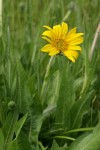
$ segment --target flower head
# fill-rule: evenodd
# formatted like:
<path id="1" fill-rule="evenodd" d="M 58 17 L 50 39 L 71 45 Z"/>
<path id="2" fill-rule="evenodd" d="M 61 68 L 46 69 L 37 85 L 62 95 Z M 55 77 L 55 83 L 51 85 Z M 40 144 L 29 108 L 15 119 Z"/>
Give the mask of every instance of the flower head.
<path id="1" fill-rule="evenodd" d="M 48 27 L 50 26 L 44 26 L 47 30 L 43 32 L 42 37 L 44 39 L 47 41 L 48 41 L 49 44 L 45 45 L 41 50 L 41 51 L 46 52 L 48 52 L 50 56 L 56 55 L 57 54 L 62 53 L 66 56 L 74 63 L 78 56 L 78 51 L 81 51 L 81 47 L 78 45 L 81 44 L 83 41 L 83 33 L 76 33 L 76 28 L 74 28 L 68 32 L 68 25 L 65 23 L 63 21 L 61 25 L 57 25 L 53 26 L 53 28 Z"/>

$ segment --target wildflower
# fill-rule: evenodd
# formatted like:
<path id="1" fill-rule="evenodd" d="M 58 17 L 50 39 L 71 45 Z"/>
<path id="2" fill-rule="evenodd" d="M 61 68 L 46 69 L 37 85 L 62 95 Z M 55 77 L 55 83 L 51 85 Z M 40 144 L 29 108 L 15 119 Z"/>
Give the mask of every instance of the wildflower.
<path id="1" fill-rule="evenodd" d="M 65 23 L 63 21 L 61 25 L 57 25 L 53 26 L 53 28 L 48 27 L 50 26 L 43 26 L 48 29 L 47 30 L 43 32 L 42 37 L 44 39 L 50 43 L 46 45 L 41 49 L 41 51 L 46 52 L 48 52 L 50 56 L 56 55 L 57 54 L 62 53 L 66 56 L 74 63 L 78 56 L 78 51 L 81 51 L 81 47 L 78 45 L 81 44 L 83 41 L 83 33 L 76 33 L 76 28 L 74 28 L 68 32 L 68 25 Z"/>

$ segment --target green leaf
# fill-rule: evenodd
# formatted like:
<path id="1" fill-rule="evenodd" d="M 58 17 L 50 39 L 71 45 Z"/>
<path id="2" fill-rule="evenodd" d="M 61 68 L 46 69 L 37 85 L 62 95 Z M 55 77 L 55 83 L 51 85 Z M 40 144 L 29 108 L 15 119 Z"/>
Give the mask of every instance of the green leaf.
<path id="1" fill-rule="evenodd" d="M 45 110 L 44 108 L 43 114 L 43 118 L 46 118 L 55 113 L 56 105 L 49 105 Z"/>
<path id="2" fill-rule="evenodd" d="M 4 139 L 4 135 L 2 129 L 0 127 L 0 150 L 3 150 Z"/>
<path id="3" fill-rule="evenodd" d="M 52 146 L 50 150 L 65 150 L 65 148 L 63 147 L 59 147 L 59 146 L 55 140 L 54 139 Z"/>
<path id="4" fill-rule="evenodd" d="M 5 148 L 9 145 L 13 138 L 15 129 L 15 125 L 18 119 L 18 115 L 17 111 L 13 112 L 10 112 L 7 117 L 3 125 L 3 132 L 5 137 L 4 148 Z"/>
<path id="5" fill-rule="evenodd" d="M 42 150 L 47 150 L 47 148 L 44 148 L 44 147 L 41 142 L 38 141 L 38 144 L 41 149 Z"/>
<path id="6" fill-rule="evenodd" d="M 15 128 L 16 138 L 18 137 L 19 133 L 20 133 L 23 126 L 26 120 L 27 116 L 27 115 L 28 114 L 24 115 L 21 119 L 16 122 Z"/>
<path id="7" fill-rule="evenodd" d="M 65 139 L 74 141 L 75 139 L 71 137 L 65 136 L 54 136 L 53 138 L 61 139 Z"/>
<path id="8" fill-rule="evenodd" d="M 94 131 L 92 133 L 86 134 L 82 136 L 77 139 L 76 140 L 68 149 L 69 150 L 91 150 L 89 149 L 94 150 L 100 150 L 100 121 L 97 126 L 98 127 L 95 127 Z"/>
<path id="9" fill-rule="evenodd" d="M 73 84 L 74 80 L 73 81 L 73 76 L 71 75 L 71 71 L 69 67 L 69 64 L 67 64 L 66 68 L 64 67 L 63 69 L 61 66 L 60 77 L 60 83 L 59 98 L 57 102 L 56 115 L 56 119 L 55 121 L 57 125 L 57 127 L 67 129 L 71 128 L 70 127 L 70 118 L 69 114 L 72 107 L 75 102 L 75 92 Z"/>
<path id="10" fill-rule="evenodd" d="M 21 131 L 18 137 L 14 140 L 13 140 L 7 149 L 8 150 L 31 150 L 31 148 L 30 144 L 28 140 L 28 136 L 23 132 Z"/>
<path id="11" fill-rule="evenodd" d="M 30 90 L 27 84 L 28 84 L 28 75 L 21 63 L 18 61 L 17 62 L 17 76 L 16 87 L 16 91 L 15 96 L 16 94 L 16 99 L 19 109 L 20 113 L 25 114 L 29 111 L 30 107 L 30 106 L 33 102 L 31 92 L 30 94 Z"/>
<path id="12" fill-rule="evenodd" d="M 89 110 L 91 101 L 91 97 L 93 93 L 92 91 L 88 93 L 83 97 L 74 103 L 74 104 L 71 110 L 69 116 L 70 114 L 71 122 L 71 129 L 79 128 L 81 126 L 83 115 L 87 113 Z"/>
<path id="13" fill-rule="evenodd" d="M 53 73 L 50 77 L 47 82 L 47 86 L 46 87 L 44 96 L 45 100 L 45 104 L 46 102 L 49 106 L 50 105 L 56 104 L 57 101 L 59 96 L 59 90 L 60 78 L 59 74 L 60 74 L 58 70 L 57 71 Z"/>
<path id="14" fill-rule="evenodd" d="M 51 150 L 59 150 L 59 147 L 55 140 L 54 140 L 52 145 Z"/>
<path id="15" fill-rule="evenodd" d="M 91 127 L 89 128 L 82 128 L 71 130 L 70 130 L 66 132 L 65 133 L 65 134 L 70 133 L 78 132 L 91 131 L 95 128 L 93 127 L 94 128 Z"/>
<path id="16" fill-rule="evenodd" d="M 29 118 L 28 118 L 30 122 L 29 131 L 29 141 L 35 143 L 34 146 L 35 144 L 35 149 L 38 148 L 38 136 L 41 129 L 42 124 L 43 120 L 42 112 L 41 105 L 40 101 L 37 95 L 35 95 L 35 97 L 33 99 L 33 103 L 30 108 L 30 114 Z"/>

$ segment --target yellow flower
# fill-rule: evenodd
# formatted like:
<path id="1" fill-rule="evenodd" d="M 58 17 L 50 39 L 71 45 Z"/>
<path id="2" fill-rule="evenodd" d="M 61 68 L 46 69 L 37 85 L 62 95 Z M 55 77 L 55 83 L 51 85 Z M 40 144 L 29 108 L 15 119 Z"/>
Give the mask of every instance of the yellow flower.
<path id="1" fill-rule="evenodd" d="M 81 51 L 81 47 L 78 45 L 81 44 L 83 41 L 83 33 L 76 33 L 76 28 L 74 28 L 68 32 L 68 25 L 65 23 L 63 21 L 61 25 L 57 25 L 53 26 L 53 28 L 48 27 L 50 26 L 43 26 L 49 30 L 44 31 L 42 35 L 42 38 L 49 42 L 49 44 L 45 45 L 41 50 L 41 51 L 46 52 L 48 52 L 50 56 L 56 55 L 57 54 L 62 53 L 66 56 L 74 63 L 78 56 L 78 51 Z"/>

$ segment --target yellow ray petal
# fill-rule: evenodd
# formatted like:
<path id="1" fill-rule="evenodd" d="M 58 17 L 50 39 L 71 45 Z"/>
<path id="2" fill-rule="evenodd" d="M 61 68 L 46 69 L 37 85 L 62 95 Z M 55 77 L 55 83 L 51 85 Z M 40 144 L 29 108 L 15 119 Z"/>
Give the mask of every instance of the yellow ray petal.
<path id="1" fill-rule="evenodd" d="M 46 31 L 44 31 L 42 35 L 45 36 L 49 37 L 50 40 L 53 41 L 55 40 L 55 36 L 53 32 L 48 30 Z"/>
<path id="2" fill-rule="evenodd" d="M 80 38 L 83 34 L 84 33 L 79 33 L 73 34 L 73 33 L 69 35 L 71 36 L 66 36 L 66 41 L 69 42 L 78 38 L 79 36 Z"/>
<path id="3" fill-rule="evenodd" d="M 57 25 L 53 26 L 53 31 L 57 38 L 59 38 L 61 35 L 61 26 L 60 25 Z"/>
<path id="4" fill-rule="evenodd" d="M 46 30 L 48 31 L 44 31 L 42 35 L 45 36 L 47 36 L 51 38 L 52 33 L 50 32 L 52 31 Z"/>
<path id="5" fill-rule="evenodd" d="M 50 43 L 52 43 L 52 41 L 47 37 L 43 36 L 42 38 L 49 42 Z"/>
<path id="6" fill-rule="evenodd" d="M 50 44 L 49 44 L 45 45 L 45 46 L 41 48 L 41 51 L 46 52 L 50 52 L 53 48 L 54 47 Z"/>
<path id="7" fill-rule="evenodd" d="M 73 50 L 67 50 L 63 52 L 68 58 L 74 62 L 75 62 L 75 59 L 77 59 L 79 54 L 78 53 L 77 51 Z"/>
<path id="8" fill-rule="evenodd" d="M 70 54 L 69 55 L 68 51 L 65 51 L 63 52 L 65 56 L 66 56 L 73 62 L 75 62 L 75 58 Z"/>
<path id="9" fill-rule="evenodd" d="M 54 30 L 50 27 L 45 25 L 45 26 L 42 27 L 46 28 L 51 31 Z"/>
<path id="10" fill-rule="evenodd" d="M 76 27 L 72 29 L 71 29 L 66 36 L 66 38 L 69 38 L 71 35 L 76 33 Z"/>
<path id="11" fill-rule="evenodd" d="M 77 38 L 69 42 L 71 43 L 68 44 L 73 45 L 77 45 L 82 43 L 84 39 L 83 40 L 83 36 L 82 38 L 81 36 Z"/>
<path id="12" fill-rule="evenodd" d="M 77 51 L 73 50 L 68 50 L 67 53 L 68 54 L 70 55 L 76 59 L 78 58 L 79 53 Z"/>
<path id="13" fill-rule="evenodd" d="M 62 31 L 61 32 L 63 37 L 67 34 L 68 30 L 68 25 L 65 23 L 63 21 L 61 27 Z"/>
<path id="14" fill-rule="evenodd" d="M 69 45 L 67 49 L 70 50 L 77 50 L 81 51 L 81 47 L 79 46 L 73 45 Z"/>
<path id="15" fill-rule="evenodd" d="M 49 52 L 49 56 L 52 56 L 58 54 L 60 51 L 55 48 L 53 49 Z"/>

